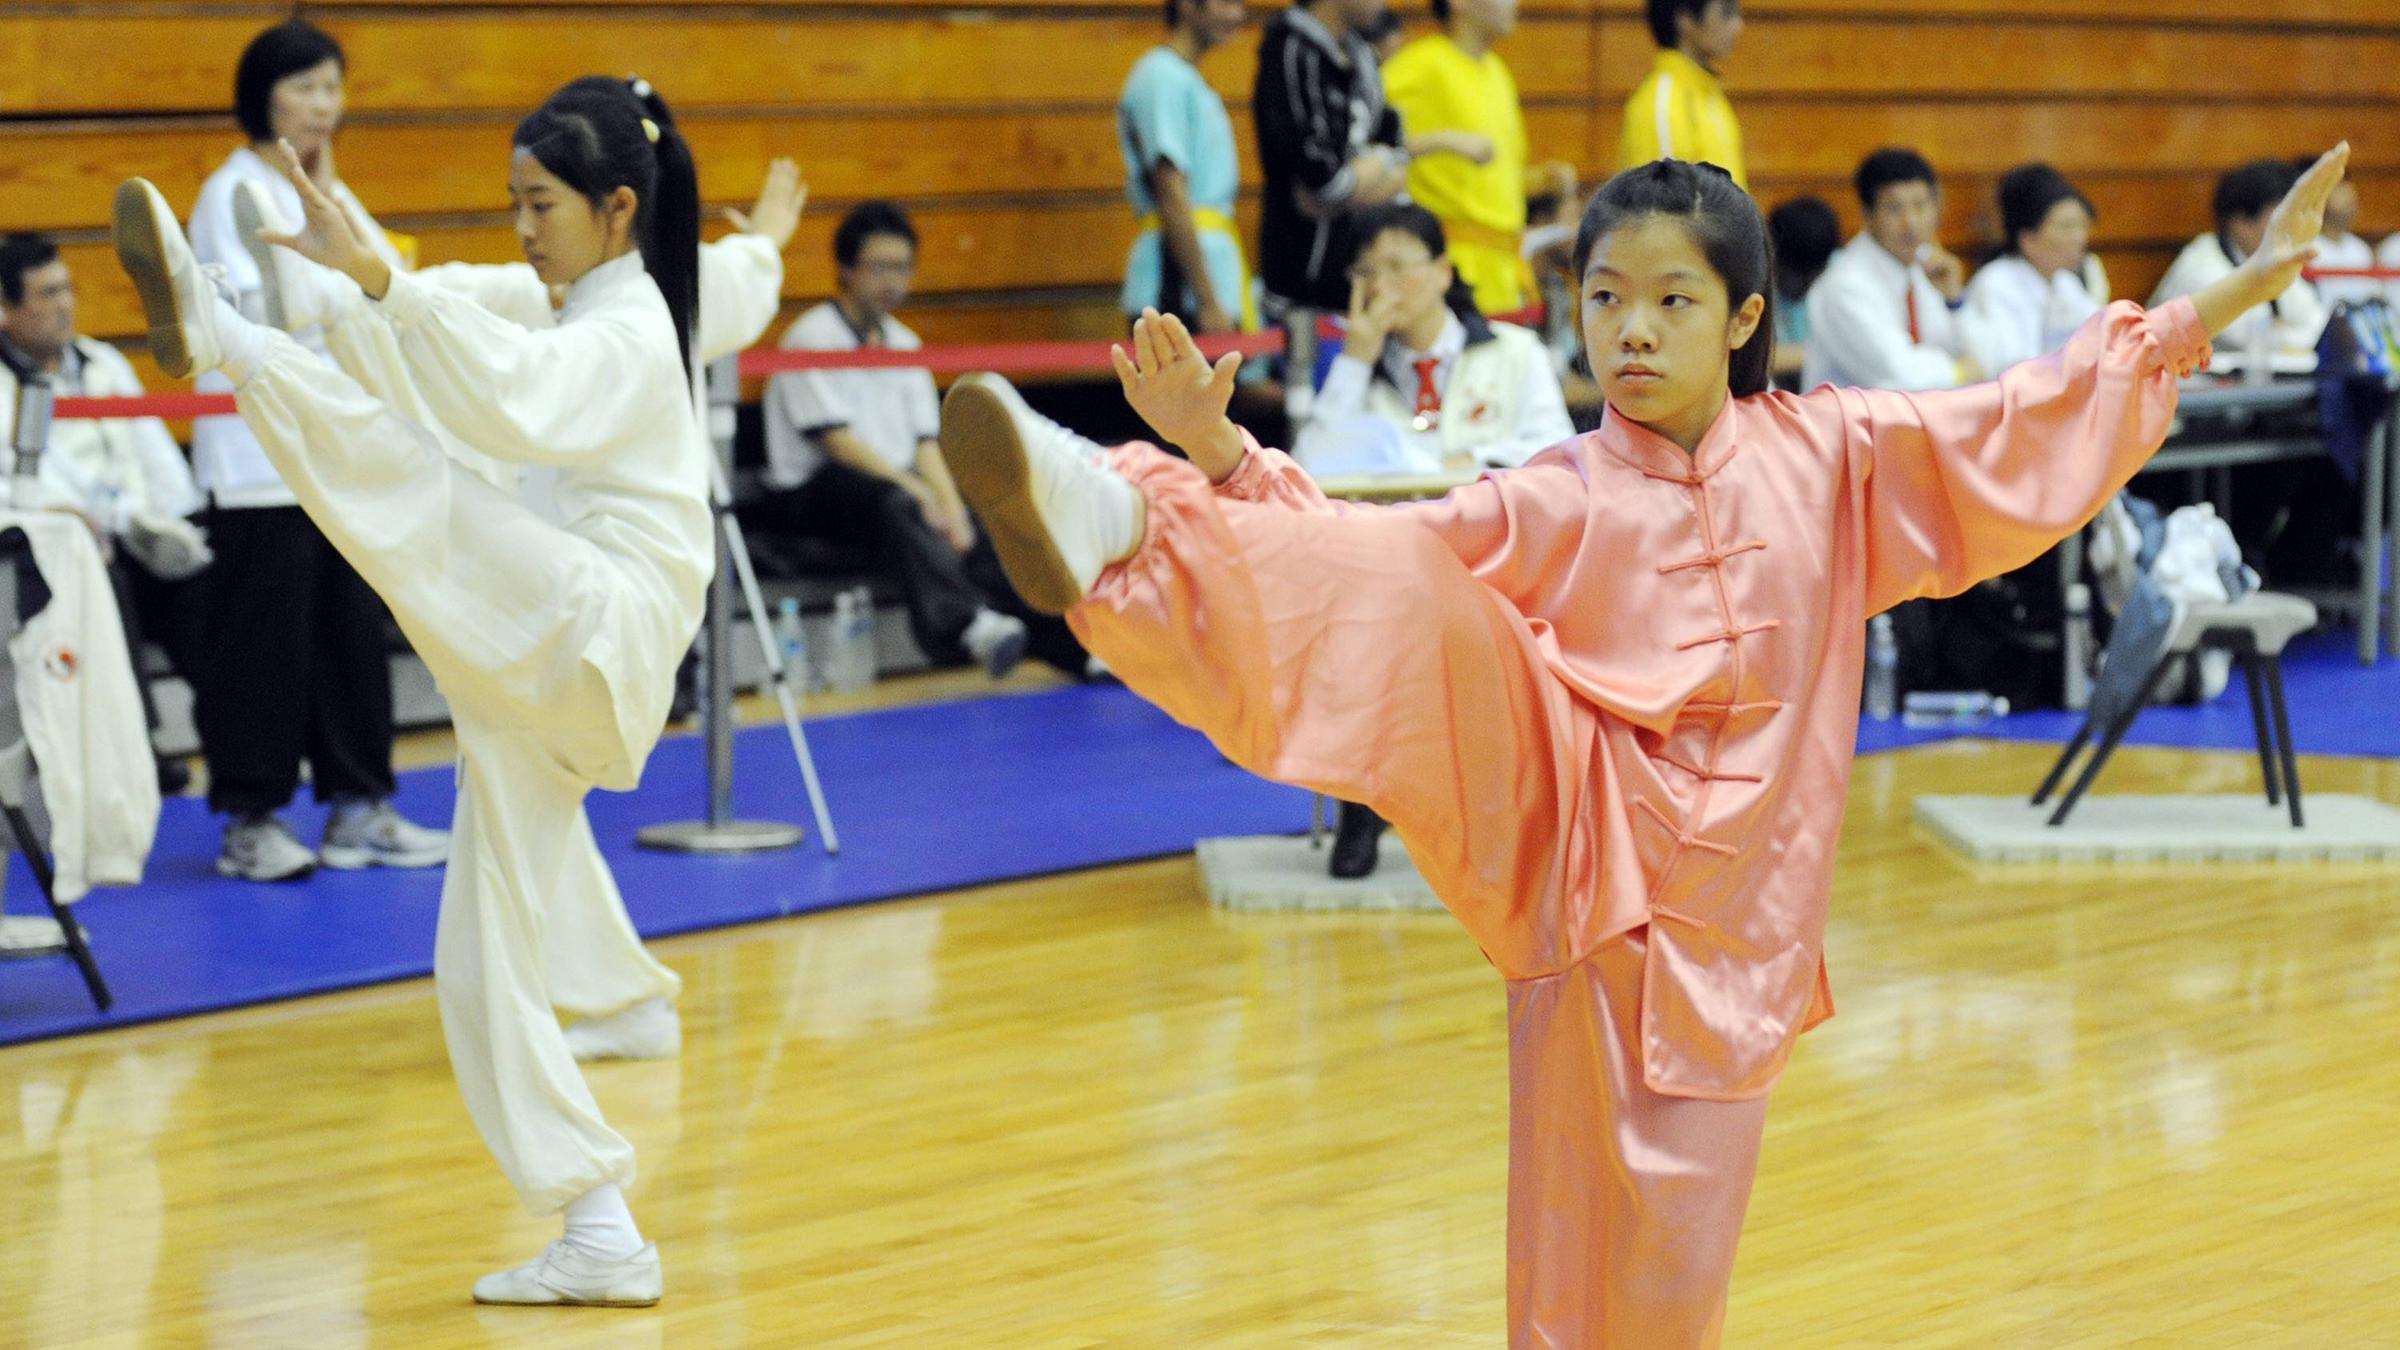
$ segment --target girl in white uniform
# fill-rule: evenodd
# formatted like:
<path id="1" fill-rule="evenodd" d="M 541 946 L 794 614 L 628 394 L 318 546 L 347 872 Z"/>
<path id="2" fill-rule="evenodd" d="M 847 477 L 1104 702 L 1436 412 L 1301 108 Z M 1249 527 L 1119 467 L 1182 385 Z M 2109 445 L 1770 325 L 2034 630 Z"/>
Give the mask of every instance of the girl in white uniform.
<path id="1" fill-rule="evenodd" d="M 1975 355 L 1985 370 L 1996 372 L 2061 348 L 2080 326 L 2103 307 L 2109 297 L 2095 292 L 2089 240 L 2094 214 L 2088 199 L 2054 168 L 2043 163 L 2017 167 L 2001 179 L 1997 195 L 2006 243 L 2003 252 L 1979 270 L 1967 287 L 1965 301 L 1980 348 Z"/>
<path id="2" fill-rule="evenodd" d="M 292 165 L 307 224 L 275 240 L 355 281 L 383 323 L 336 323 L 328 343 L 343 369 L 331 371 L 282 334 L 250 322 L 212 290 L 154 187 L 129 179 L 116 199 L 116 246 L 149 316 L 153 351 L 170 375 L 215 368 L 232 380 L 241 413 L 304 508 L 383 597 L 450 700 L 461 753 L 460 791 L 436 945 L 437 992 L 454 1069 L 479 1132 L 531 1210 L 566 1213 L 566 1234 L 530 1264 L 477 1281 L 478 1301 L 647 1306 L 661 1295 L 658 1250 L 640 1236 L 620 1189 L 633 1178 L 632 1148 L 602 1120 L 551 1009 L 578 1001 L 574 984 L 614 988 L 672 977 L 643 952 L 601 864 L 580 806 L 591 787 L 631 788 L 661 730 L 677 661 L 697 627 L 713 560 L 706 443 L 694 411 L 690 373 L 698 287 L 698 199 L 689 148 L 627 91 L 578 83 L 518 125 L 508 179 L 520 242 L 541 282 L 567 289 L 553 327 L 518 324 L 443 285 L 390 268 L 350 216 Z M 464 448 L 507 464 L 556 467 L 558 523 L 530 510 L 455 452 Z"/>

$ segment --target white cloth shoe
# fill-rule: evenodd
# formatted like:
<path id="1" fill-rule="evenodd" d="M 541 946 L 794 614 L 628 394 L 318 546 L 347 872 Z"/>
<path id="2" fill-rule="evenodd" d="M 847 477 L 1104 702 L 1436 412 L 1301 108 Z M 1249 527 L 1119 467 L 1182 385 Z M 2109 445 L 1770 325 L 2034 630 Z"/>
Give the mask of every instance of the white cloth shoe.
<path id="1" fill-rule="evenodd" d="M 655 1242 L 630 1256 L 616 1259 L 597 1255 L 563 1238 L 551 1243 L 535 1261 L 514 1270 L 496 1273 L 477 1280 L 472 1290 L 475 1301 L 481 1304 L 546 1306 L 648 1307 L 658 1303 L 662 1295 L 662 1270 Z"/>
<path id="2" fill-rule="evenodd" d="M 1021 597 L 1037 610 L 1058 615 L 1081 601 L 1104 568 L 1133 547 L 1138 498 L 1130 484 L 1103 464 L 1101 446 L 1033 412 L 1006 381 L 992 374 L 970 374 L 954 384 L 943 403 L 941 443 L 960 492 L 986 527 L 1005 572 Z"/>
<path id="3" fill-rule="evenodd" d="M 225 349 L 215 328 L 218 299 L 214 285 L 197 262 L 171 208 L 152 184 L 139 177 L 123 181 L 115 194 L 112 225 L 115 250 L 144 308 L 152 354 L 166 375 L 178 379 L 223 365 Z"/>
<path id="4" fill-rule="evenodd" d="M 336 806 L 329 817 L 318 855 L 325 866 L 341 870 L 357 870 L 373 867 L 412 869 L 440 866 L 448 859 L 450 840 L 449 832 L 420 826 L 406 819 L 387 801 L 351 802 Z"/>
<path id="5" fill-rule="evenodd" d="M 977 663 L 983 666 L 992 679 L 1001 679 L 1012 673 L 1025 657 L 1029 639 L 1027 627 L 1021 619 L 987 608 L 979 610 L 961 637 L 961 643 Z"/>
<path id="6" fill-rule="evenodd" d="M 288 234 L 293 229 L 263 184 L 248 179 L 235 184 L 233 202 L 236 232 L 260 277 L 258 321 L 288 333 L 301 333 L 320 326 L 335 317 L 345 298 L 355 299 L 363 295 L 348 277 L 311 261 L 287 248 L 269 244 L 257 237 L 262 228 Z"/>
<path id="7" fill-rule="evenodd" d="M 674 1058 L 681 1052 L 680 1017 L 674 1005 L 665 998 L 651 998 L 604 1017 L 586 1019 L 567 1026 L 563 1035 L 577 1061 L 612 1060 L 650 1060 Z"/>

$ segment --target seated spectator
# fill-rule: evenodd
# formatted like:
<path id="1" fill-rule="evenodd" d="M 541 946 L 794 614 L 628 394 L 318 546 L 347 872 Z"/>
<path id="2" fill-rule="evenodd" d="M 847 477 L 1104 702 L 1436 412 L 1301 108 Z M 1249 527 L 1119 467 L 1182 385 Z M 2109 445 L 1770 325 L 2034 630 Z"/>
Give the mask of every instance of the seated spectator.
<path id="1" fill-rule="evenodd" d="M 1880 149 L 1858 167 L 1854 183 L 1866 218 L 1866 230 L 1838 251 L 1807 295 L 1809 336 L 1801 387 L 1826 384 L 1911 391 L 1957 387 L 1984 378 L 1967 316 L 1961 315 L 1966 277 L 1964 263 L 1935 242 L 1941 203 L 1938 180 L 1930 164 L 1911 149 Z"/>
<path id="2" fill-rule="evenodd" d="M 771 377 L 764 402 L 769 493 L 744 512 L 761 529 L 815 536 L 862 549 L 902 587 L 915 642 L 937 664 L 973 660 L 998 679 L 1011 671 L 1026 653 L 1028 634 L 1024 621 L 1001 611 L 970 576 L 965 559 L 977 544 L 978 530 L 954 486 L 938 445 L 938 402 L 932 374 L 921 367 L 793 371 Z M 921 339 L 892 316 L 912 285 L 919 241 L 907 214 L 889 202 L 869 201 L 852 208 L 836 230 L 834 245 L 840 294 L 800 315 L 781 339 L 783 348 L 819 351 L 919 348 Z"/>
<path id="3" fill-rule="evenodd" d="M 2196 237 L 2182 250 L 2149 300 L 2152 308 L 2194 293 L 2229 273 L 2261 244 L 2269 215 L 2300 174 L 2286 161 L 2257 159 L 2221 176 L 2214 193 L 2215 230 Z M 2308 281 L 2298 280 L 2278 298 L 2247 313 L 2215 338 L 2219 352 L 2240 353 L 2263 341 L 2271 352 L 2312 352 L 2323 329 L 2326 313 L 2324 304 Z"/>
<path id="4" fill-rule="evenodd" d="M 1664 158 L 1718 165 L 1746 188 L 1743 142 L 1738 121 L 1718 75 L 1718 66 L 1730 56 L 1744 28 L 1738 0 L 1647 0 L 1646 18 L 1658 50 L 1651 71 L 1630 95 L 1624 109 L 1617 169 L 1631 169 Z"/>
<path id="5" fill-rule="evenodd" d="M 1515 465 L 1574 434 L 1551 357 L 1539 334 L 1484 318 L 1449 260 L 1442 225 L 1419 205 L 1391 205 L 1360 214 L 1359 247 L 1350 269 L 1351 298 L 1344 342 L 1298 438 L 1296 458 L 1314 473 L 1465 471 Z"/>
<path id="6" fill-rule="evenodd" d="M 2061 173 L 2044 163 L 2012 169 L 2000 182 L 1997 195 L 2005 241 L 2002 253 L 1979 270 L 1967 290 L 1967 309 L 1980 346 L 1979 360 L 1991 373 L 2061 348 L 2072 333 L 2101 308 L 2107 296 L 2093 294 L 2086 274 L 2090 230 L 2095 214 L 2088 200 Z"/>
<path id="7" fill-rule="evenodd" d="M 1487 314 L 1515 313 L 1530 304 L 1529 273 L 1523 250 L 1527 219 L 1528 138 L 1517 87 L 1507 63 L 1491 48 L 1516 27 L 1516 0 L 1433 0 L 1434 15 L 1444 30 L 1413 40 L 1384 66 L 1384 85 L 1418 155 L 1407 178 L 1409 196 L 1440 219 L 1451 244 L 1451 262 Z M 1444 134 L 1457 153 L 1423 154 L 1429 137 Z"/>
<path id="8" fill-rule="evenodd" d="M 2376 249 L 2353 231 L 2362 205 L 2355 183 L 2346 177 L 2335 189 L 2325 208 L 2324 227 L 2314 268 L 2326 270 L 2366 270 L 2378 267 Z M 2324 278 L 2313 284 L 2327 307 L 2346 302 L 2354 304 L 2377 298 L 2388 298 L 2393 289 L 2384 282 L 2369 278 Z"/>
<path id="9" fill-rule="evenodd" d="M 166 635 L 172 620 L 170 585 L 198 573 L 211 559 L 201 532 L 186 518 L 203 504 L 182 451 L 159 418 L 56 420 L 39 463 L 38 477 L 56 508 L 75 512 L 90 526 L 107 565 L 146 717 L 154 734 L 160 722 L 148 681 L 139 672 L 146 626 Z M 59 397 L 137 396 L 144 391 L 130 363 L 114 347 L 76 334 L 77 298 L 71 270 L 50 237 L 18 233 L 0 243 L 0 447 L 11 442 L 21 375 L 45 375 Z M 189 771 L 182 761 L 161 756 L 157 765 L 161 791 L 175 794 L 189 785 Z"/>
<path id="10" fill-rule="evenodd" d="M 1841 244 L 1839 221 L 1830 205 L 1814 195 L 1799 197 L 1779 205 L 1766 220 L 1774 254 L 1775 303 L 1773 307 L 1776 328 L 1772 372 L 1780 386 L 1796 386 L 1803 369 L 1810 329 L 1806 296 Z"/>

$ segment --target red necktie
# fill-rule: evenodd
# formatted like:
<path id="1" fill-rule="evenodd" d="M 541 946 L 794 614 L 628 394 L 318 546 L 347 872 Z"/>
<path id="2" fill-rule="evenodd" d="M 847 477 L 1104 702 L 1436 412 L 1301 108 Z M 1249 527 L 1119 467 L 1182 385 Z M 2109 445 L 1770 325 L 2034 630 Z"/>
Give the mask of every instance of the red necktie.
<path id="1" fill-rule="evenodd" d="M 1414 419 L 1420 430 L 1429 429 L 1438 421 L 1442 401 L 1434 378 L 1440 364 L 1439 358 L 1427 357 L 1416 360 L 1413 364 L 1418 378 L 1413 410 Z"/>
<path id="2" fill-rule="evenodd" d="M 1912 345 L 1920 344 L 1922 340 L 1919 324 L 1917 295 L 1914 289 L 1912 279 L 1907 288 L 1907 319 L 1908 335 Z"/>

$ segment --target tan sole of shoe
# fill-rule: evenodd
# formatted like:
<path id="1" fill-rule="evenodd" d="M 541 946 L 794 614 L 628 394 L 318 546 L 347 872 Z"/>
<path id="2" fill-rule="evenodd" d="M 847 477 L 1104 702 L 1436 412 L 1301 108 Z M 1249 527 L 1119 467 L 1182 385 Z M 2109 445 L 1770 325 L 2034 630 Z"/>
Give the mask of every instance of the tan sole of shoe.
<path id="1" fill-rule="evenodd" d="M 148 183 L 138 178 L 122 181 L 114 196 L 111 228 L 118 259 L 133 285 L 144 310 L 152 355 L 164 373 L 173 379 L 189 376 L 192 365 L 166 264 L 164 244 L 151 208 Z"/>
<path id="2" fill-rule="evenodd" d="M 1082 601 L 1084 593 L 1044 525 L 1032 498 L 1027 454 L 1005 395 L 989 386 L 994 377 L 970 374 L 953 385 L 942 405 L 941 445 L 957 488 L 984 525 L 1008 580 L 1028 605 L 1046 614 L 1062 614 Z"/>
<path id="3" fill-rule="evenodd" d="M 473 1301 L 481 1306 L 498 1307 L 547 1307 L 644 1308 L 656 1306 L 662 1298 L 641 1300 L 559 1300 L 538 1302 L 526 1301 L 489 1300 L 477 1296 Z"/>

